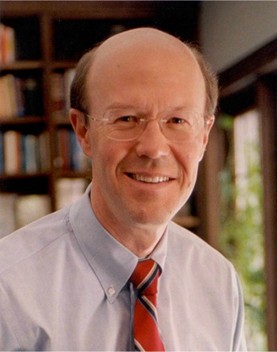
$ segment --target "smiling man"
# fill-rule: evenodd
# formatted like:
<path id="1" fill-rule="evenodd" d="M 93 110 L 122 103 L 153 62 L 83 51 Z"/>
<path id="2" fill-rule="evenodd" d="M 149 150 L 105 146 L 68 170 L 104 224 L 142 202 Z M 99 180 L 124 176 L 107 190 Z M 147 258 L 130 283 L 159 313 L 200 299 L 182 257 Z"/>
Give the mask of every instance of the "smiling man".
<path id="1" fill-rule="evenodd" d="M 198 52 L 169 34 L 150 28 L 140 28 L 115 35 L 83 56 L 78 65 L 71 91 L 71 103 L 70 120 L 84 153 L 92 159 L 92 182 L 85 194 L 78 202 L 30 225 L 3 239 L 0 245 L 0 350 L 145 350 L 236 351 L 245 350 L 243 327 L 243 303 L 239 283 L 232 265 L 217 252 L 192 233 L 170 221 L 188 199 L 195 185 L 199 163 L 203 157 L 213 123 L 217 97 L 217 82 Z"/>

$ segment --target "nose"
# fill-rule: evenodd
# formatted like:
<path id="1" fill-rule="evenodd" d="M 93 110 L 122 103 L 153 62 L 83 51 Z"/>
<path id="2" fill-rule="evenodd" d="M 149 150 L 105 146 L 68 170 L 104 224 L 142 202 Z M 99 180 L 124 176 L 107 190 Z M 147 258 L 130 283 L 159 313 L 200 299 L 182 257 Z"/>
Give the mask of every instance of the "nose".
<path id="1" fill-rule="evenodd" d="M 166 156 L 170 153 L 170 147 L 167 139 L 164 135 L 160 127 L 158 120 L 149 120 L 143 132 L 137 141 L 136 146 L 136 152 L 139 157 L 145 156 L 151 159 L 157 159 Z"/>

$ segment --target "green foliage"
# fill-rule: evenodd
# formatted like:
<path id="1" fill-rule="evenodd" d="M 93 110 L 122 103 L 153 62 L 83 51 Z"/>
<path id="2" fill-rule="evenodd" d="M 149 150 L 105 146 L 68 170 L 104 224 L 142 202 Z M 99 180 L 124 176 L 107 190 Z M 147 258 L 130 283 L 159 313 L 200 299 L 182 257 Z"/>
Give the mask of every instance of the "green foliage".
<path id="1" fill-rule="evenodd" d="M 263 197 L 258 145 L 247 145 L 246 149 L 248 174 L 247 175 L 247 181 L 242 186 L 237 183 L 233 166 L 234 162 L 233 148 L 231 148 L 225 168 L 220 174 L 221 198 L 221 214 L 220 249 L 234 264 L 240 276 L 244 292 L 245 300 L 246 328 L 247 341 L 249 350 L 257 351 L 266 350 L 265 304 L 264 252 L 263 222 L 262 215 L 262 197 Z M 230 117 L 224 116 L 222 125 L 227 133 L 231 145 L 233 140 L 232 127 L 232 122 L 228 121 Z"/>

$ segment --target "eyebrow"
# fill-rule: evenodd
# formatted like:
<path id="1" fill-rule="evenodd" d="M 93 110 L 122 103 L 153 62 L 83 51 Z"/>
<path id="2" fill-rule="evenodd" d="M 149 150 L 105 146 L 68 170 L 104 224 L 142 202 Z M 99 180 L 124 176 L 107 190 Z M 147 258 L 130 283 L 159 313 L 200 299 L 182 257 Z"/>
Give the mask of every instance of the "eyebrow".
<path id="1" fill-rule="evenodd" d="M 142 110 L 141 106 L 132 105 L 130 104 L 126 104 L 122 102 L 114 102 L 109 105 L 108 105 L 106 109 L 109 110 L 123 109 L 127 109 Z M 164 112 L 179 111 L 189 111 L 199 113 L 199 111 L 197 111 L 194 109 L 192 109 L 182 105 L 183 106 L 177 105 L 179 106 L 166 106 L 165 110 L 163 110 Z"/>

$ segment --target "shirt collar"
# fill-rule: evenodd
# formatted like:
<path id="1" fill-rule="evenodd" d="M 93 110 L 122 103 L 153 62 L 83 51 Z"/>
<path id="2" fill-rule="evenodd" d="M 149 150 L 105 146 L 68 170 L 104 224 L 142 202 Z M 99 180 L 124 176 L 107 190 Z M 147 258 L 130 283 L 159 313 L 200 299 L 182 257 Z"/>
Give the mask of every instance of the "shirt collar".
<path id="1" fill-rule="evenodd" d="M 108 299 L 111 303 L 115 300 L 119 293 L 128 281 L 138 262 L 138 257 L 121 244 L 104 229 L 97 219 L 91 207 L 90 199 L 89 195 L 90 191 L 90 185 L 80 200 L 75 203 L 70 207 L 69 216 L 69 222 L 82 251 L 91 267 L 95 273 Z M 166 256 L 167 246 L 167 230 L 149 258 L 150 257 L 157 262 L 163 271 Z"/>

